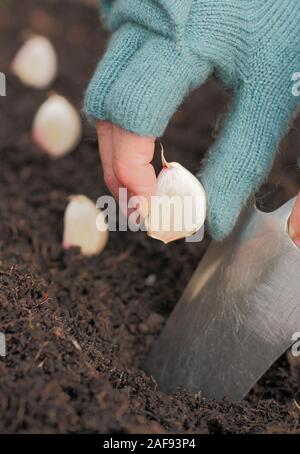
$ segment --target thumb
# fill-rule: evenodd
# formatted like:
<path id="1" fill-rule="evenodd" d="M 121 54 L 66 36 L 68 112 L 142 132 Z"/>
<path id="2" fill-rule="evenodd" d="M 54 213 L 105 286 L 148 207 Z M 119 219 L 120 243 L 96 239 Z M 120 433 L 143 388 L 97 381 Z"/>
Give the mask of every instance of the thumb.
<path id="1" fill-rule="evenodd" d="M 285 89 L 280 91 L 277 98 L 272 86 L 262 92 L 261 87 L 257 88 L 248 84 L 241 87 L 236 94 L 231 111 L 225 125 L 223 132 L 211 152 L 201 177 L 207 193 L 208 201 L 208 224 L 212 235 L 215 239 L 220 240 L 227 236 L 233 228 L 243 206 L 254 191 L 258 189 L 271 167 L 274 155 L 283 132 L 287 129 L 288 123 L 293 106 Z M 273 100 L 277 99 L 277 103 Z"/>

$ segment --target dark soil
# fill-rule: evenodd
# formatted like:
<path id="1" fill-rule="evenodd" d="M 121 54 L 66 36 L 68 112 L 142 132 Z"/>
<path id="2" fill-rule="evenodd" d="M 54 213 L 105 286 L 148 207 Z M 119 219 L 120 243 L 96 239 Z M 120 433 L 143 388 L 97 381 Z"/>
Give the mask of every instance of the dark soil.
<path id="1" fill-rule="evenodd" d="M 48 432 L 155 433 L 169 432 L 200 433 L 296 432 L 300 429 L 298 398 L 300 394 L 298 367 L 292 367 L 284 356 L 264 377 L 245 401 L 237 403 L 204 401 L 200 394 L 196 396 L 180 391 L 173 395 L 166 395 L 157 391 L 155 381 L 141 370 L 140 365 L 197 265 L 208 244 L 208 239 L 199 244 L 178 243 L 166 246 L 148 238 L 142 233 L 112 233 L 108 246 L 100 257 L 83 258 L 76 249 L 64 253 L 61 246 L 63 214 L 70 194 L 83 193 L 95 200 L 106 191 L 98 163 L 97 146 L 94 131 L 86 127 L 83 141 L 74 153 L 58 161 L 50 161 L 31 142 L 30 131 L 33 115 L 48 93 L 26 88 L 8 72 L 11 59 L 24 38 L 32 31 L 45 34 L 54 42 L 59 56 L 60 74 L 52 89 L 66 96 L 79 107 L 84 89 L 98 57 L 103 53 L 108 34 L 99 25 L 96 9 L 80 2 L 60 0 L 7 1 L 0 3 L 0 70 L 8 75 L 7 97 L 0 99 L 1 198 L 0 203 L 0 330 L 6 334 L 8 355 L 0 360 L 0 433 Z M 192 96 L 175 116 L 164 138 L 164 144 L 168 154 L 195 172 L 215 136 L 217 120 L 226 110 L 229 97 L 211 80 L 207 85 Z M 296 125 L 284 144 L 273 173 L 260 201 L 265 207 L 270 194 L 282 200 L 296 193 L 300 180 L 296 162 L 300 136 Z M 147 276 L 156 275 L 156 282 L 147 286 Z"/>

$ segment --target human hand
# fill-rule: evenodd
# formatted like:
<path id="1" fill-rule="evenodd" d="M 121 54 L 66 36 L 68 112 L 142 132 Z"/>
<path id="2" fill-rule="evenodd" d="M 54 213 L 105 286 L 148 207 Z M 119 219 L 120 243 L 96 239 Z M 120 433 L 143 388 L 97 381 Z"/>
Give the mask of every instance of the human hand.
<path id="1" fill-rule="evenodd" d="M 201 175 L 208 196 L 208 226 L 213 237 L 219 240 L 228 235 L 234 226 L 244 204 L 254 191 L 258 189 L 269 171 L 281 138 L 287 129 L 299 100 L 292 95 L 292 72 L 299 70 L 300 62 L 299 42 L 300 30 L 300 0 L 185 0 L 105 0 L 103 4 L 108 23 L 114 32 L 107 51 L 100 63 L 87 91 L 85 102 L 87 116 L 108 121 L 144 137 L 161 136 L 171 116 L 186 94 L 203 83 L 214 70 L 224 85 L 232 90 L 234 95 L 231 109 L 221 135 L 212 149 Z M 134 152 L 138 167 L 131 161 L 131 173 L 145 167 L 150 175 L 148 139 L 139 139 L 147 143 L 147 153 L 139 159 Z M 124 143 L 124 137 L 119 130 L 108 155 L 112 157 L 117 156 L 116 142 Z M 117 164 L 122 175 L 121 179 L 131 185 L 131 177 L 126 176 L 124 164 Z M 128 135 L 126 144 L 132 151 L 132 136 Z M 140 181 L 133 184 L 135 190 L 140 185 Z M 104 167 L 113 168 L 112 161 Z M 122 162 L 127 152 L 121 152 Z"/>
<path id="2" fill-rule="evenodd" d="M 156 182 L 156 177 L 154 169 L 151 163 L 154 153 L 155 139 L 152 137 L 142 137 L 125 130 L 118 126 L 105 121 L 98 121 L 96 126 L 97 130 L 99 145 L 99 151 L 103 169 L 105 183 L 113 195 L 118 199 L 120 188 L 126 188 L 130 194 L 137 196 L 141 196 L 149 200 L 151 196 L 155 194 Z M 147 209 L 143 205 L 142 209 Z"/>

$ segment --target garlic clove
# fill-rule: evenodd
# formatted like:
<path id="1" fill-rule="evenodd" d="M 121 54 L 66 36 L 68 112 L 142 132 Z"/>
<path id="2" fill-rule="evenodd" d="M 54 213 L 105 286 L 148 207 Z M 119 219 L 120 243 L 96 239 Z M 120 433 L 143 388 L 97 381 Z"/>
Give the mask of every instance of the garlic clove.
<path id="1" fill-rule="evenodd" d="M 12 71 L 24 84 L 40 89 L 46 88 L 48 86 L 53 82 L 57 74 L 57 58 L 55 50 L 50 41 L 44 36 L 37 35 L 27 40 L 17 53 L 12 63 Z"/>
<path id="2" fill-rule="evenodd" d="M 109 234 L 108 227 L 103 214 L 90 199 L 83 195 L 74 195 L 70 197 L 70 201 L 66 209 L 64 217 L 63 249 L 68 249 L 74 246 L 80 247 L 81 253 L 86 256 L 99 254 L 103 251 L 107 243 Z"/>
<path id="3" fill-rule="evenodd" d="M 194 234 L 203 226 L 206 216 L 206 206 L 207 204 L 205 190 L 198 179 L 180 164 L 175 162 L 169 163 L 165 160 L 163 148 L 162 149 L 162 164 L 163 168 L 160 173 L 157 180 L 156 196 L 151 199 L 149 214 L 145 222 L 149 237 L 160 240 L 166 244 L 176 240 L 188 237 Z"/>
<path id="4" fill-rule="evenodd" d="M 82 135 L 82 130 L 81 121 L 78 113 L 71 103 L 64 97 L 53 93 L 40 107 L 37 112 L 34 119 L 32 133 L 33 139 L 38 146 L 39 146 L 53 158 L 58 158 L 63 156 L 74 150 L 74 149 L 78 144 Z"/>

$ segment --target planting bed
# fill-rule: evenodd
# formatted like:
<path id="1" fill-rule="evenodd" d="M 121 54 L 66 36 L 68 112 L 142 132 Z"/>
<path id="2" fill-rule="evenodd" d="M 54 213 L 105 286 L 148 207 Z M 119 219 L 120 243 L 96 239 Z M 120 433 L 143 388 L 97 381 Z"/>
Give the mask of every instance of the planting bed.
<path id="1" fill-rule="evenodd" d="M 154 380 L 143 372 L 141 364 L 208 245 L 210 239 L 198 244 L 188 244 L 182 241 L 166 246 L 139 233 L 113 233 L 103 254 L 99 257 L 83 258 L 76 249 L 64 253 L 61 247 L 63 215 L 69 194 L 83 193 L 95 200 L 106 191 L 98 162 L 97 147 L 94 131 L 85 126 L 84 138 L 74 153 L 60 160 L 51 161 L 31 143 L 30 130 L 33 115 L 48 93 L 27 88 L 9 73 L 10 61 L 24 38 L 31 31 L 45 34 L 53 41 L 58 53 L 60 67 L 59 76 L 52 88 L 80 107 L 82 94 L 98 57 L 103 53 L 108 35 L 99 24 L 96 10 L 87 3 L 59 0 L 28 0 L 24 2 L 11 0 L 0 3 L 0 70 L 8 75 L 6 97 L 0 98 L 0 151 L 1 155 L 0 200 L 0 330 L 7 335 L 7 356 L 0 359 L 0 433 L 51 432 L 162 433 L 166 432 L 201 433 L 298 432 L 300 428 L 298 399 L 300 395 L 300 375 L 296 366 L 291 366 L 285 356 L 272 368 L 243 402 L 207 402 L 199 395 L 190 395 L 180 390 L 174 395 L 164 395 L 157 390 Z M 179 161 L 193 172 L 197 171 L 230 100 L 213 80 L 190 98 L 174 117 L 163 141 L 168 159 Z M 283 200 L 296 193 L 300 179 L 296 164 L 299 142 L 297 124 L 285 142 L 270 179 L 264 188 L 261 204 L 270 206 L 268 199 Z"/>

